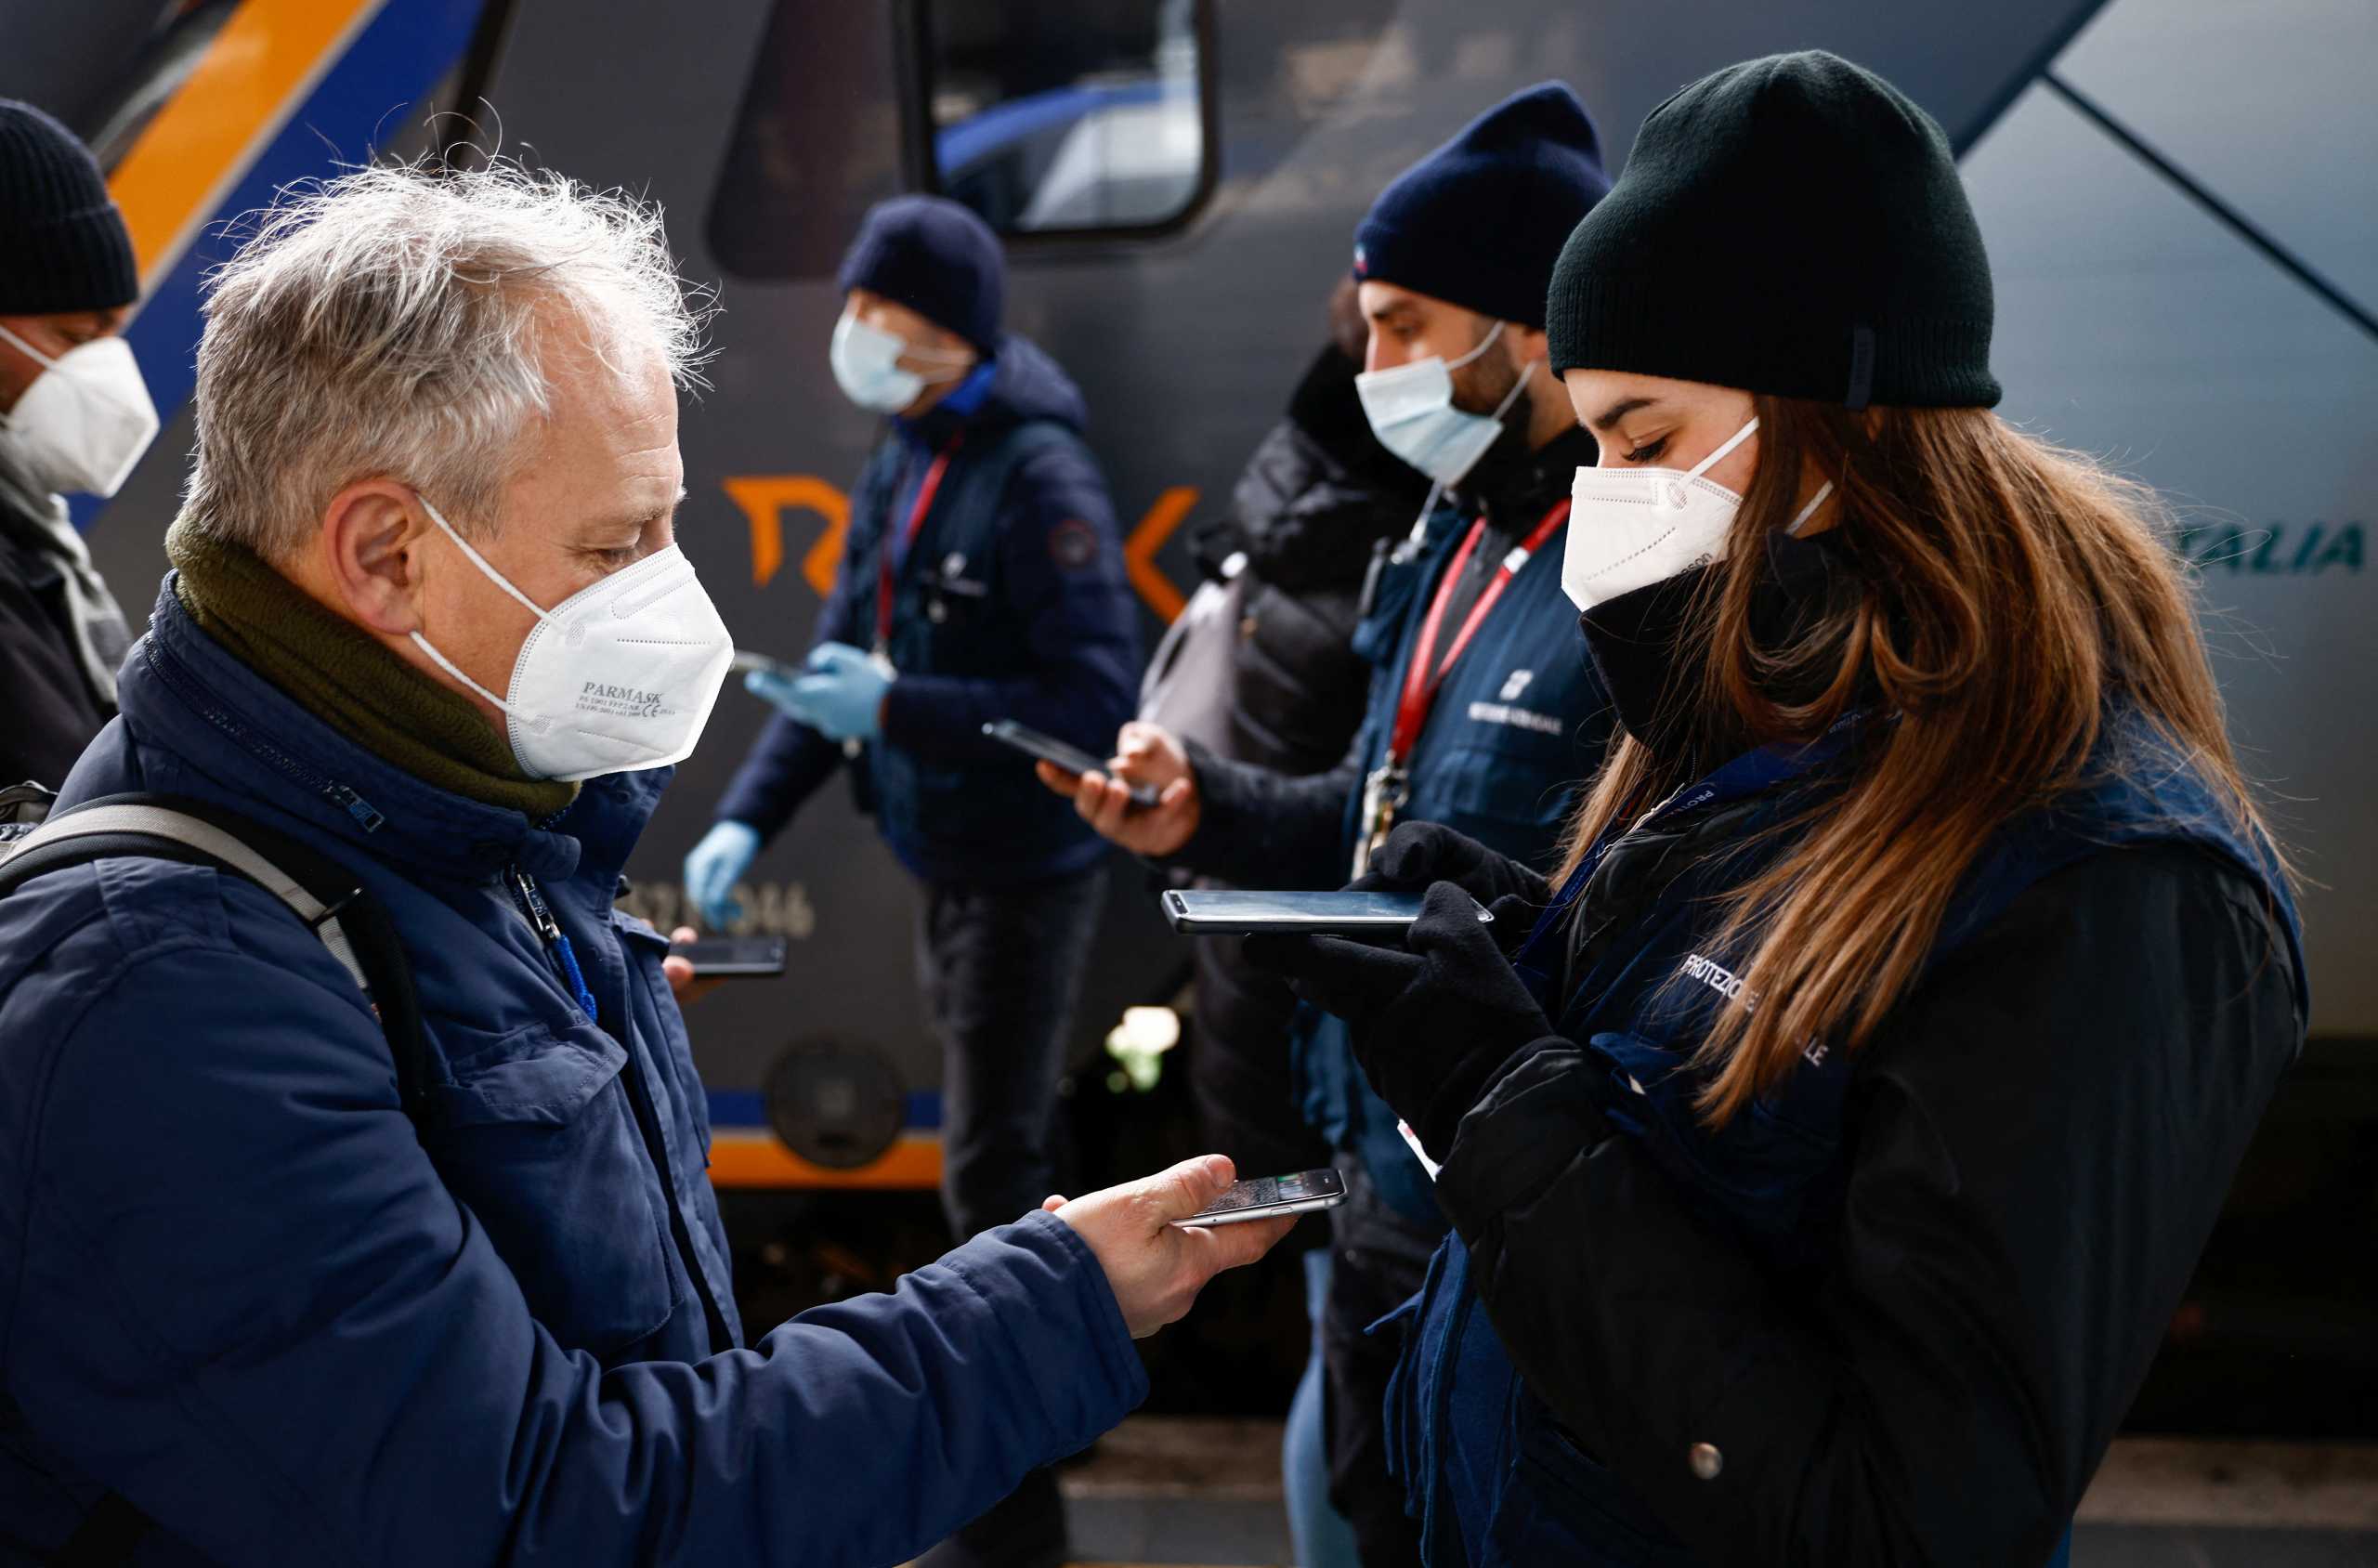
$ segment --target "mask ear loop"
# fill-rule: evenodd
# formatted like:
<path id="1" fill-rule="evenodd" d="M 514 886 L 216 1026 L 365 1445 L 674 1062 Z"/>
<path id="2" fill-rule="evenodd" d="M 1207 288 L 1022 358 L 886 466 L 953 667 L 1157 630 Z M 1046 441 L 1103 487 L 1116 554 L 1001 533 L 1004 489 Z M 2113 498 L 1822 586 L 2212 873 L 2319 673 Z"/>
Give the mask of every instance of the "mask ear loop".
<path id="1" fill-rule="evenodd" d="M 543 622 L 551 621 L 550 614 L 513 585 L 453 529 L 426 497 L 415 492 L 426 515 L 481 572 Z M 418 629 L 409 634 L 410 640 L 439 667 L 510 717 L 521 723 L 535 725 L 541 721 L 521 715 L 508 702 L 476 681 L 435 647 Z"/>
<path id="2" fill-rule="evenodd" d="M 5 326 L 0 326 L 0 338 L 4 338 L 21 352 L 46 369 L 56 369 L 59 359 L 46 354 Z"/>
<path id="3" fill-rule="evenodd" d="M 1802 529 L 1835 488 L 1834 481 L 1827 480 L 1795 516 L 1785 530 L 1788 536 L 1798 537 Z"/>
<path id="4" fill-rule="evenodd" d="M 1758 428 L 1759 419 L 1754 416 L 1731 437 L 1688 471 L 1687 477 L 1699 477 L 1725 457 Z"/>
<path id="5" fill-rule="evenodd" d="M 1497 320 L 1490 331 L 1473 348 L 1446 365 L 1448 371 L 1457 369 L 1478 359 L 1498 339 L 1507 323 Z"/>

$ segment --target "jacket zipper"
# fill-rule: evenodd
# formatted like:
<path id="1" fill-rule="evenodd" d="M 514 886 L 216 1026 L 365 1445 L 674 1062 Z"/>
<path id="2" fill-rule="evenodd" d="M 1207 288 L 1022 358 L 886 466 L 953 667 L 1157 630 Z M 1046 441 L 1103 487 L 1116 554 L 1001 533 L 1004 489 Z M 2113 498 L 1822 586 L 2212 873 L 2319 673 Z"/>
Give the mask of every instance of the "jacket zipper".
<path id="1" fill-rule="evenodd" d="M 651 1169 L 663 1193 L 669 1214 L 672 1239 L 701 1307 L 712 1354 L 734 1349 L 719 1302 L 694 1249 L 690 1225 L 677 1194 L 660 1128 L 658 1110 L 633 1046 L 622 1046 L 627 1057 L 621 1077 Z M 516 863 L 503 873 L 516 906 L 542 940 L 560 978 L 590 1023 L 598 1024 L 596 1003 L 572 946 L 533 878 Z"/>

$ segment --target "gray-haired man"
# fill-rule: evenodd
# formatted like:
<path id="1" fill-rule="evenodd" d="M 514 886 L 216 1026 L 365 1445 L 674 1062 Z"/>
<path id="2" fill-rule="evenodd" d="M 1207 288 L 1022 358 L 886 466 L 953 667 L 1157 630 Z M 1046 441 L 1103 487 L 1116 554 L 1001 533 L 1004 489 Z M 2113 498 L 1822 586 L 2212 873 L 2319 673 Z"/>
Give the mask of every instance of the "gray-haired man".
<path id="1" fill-rule="evenodd" d="M 366 169 L 279 207 L 216 281 L 199 361 L 196 466 L 168 551 L 176 566 L 123 683 L 123 712 L 79 763 L 65 806 L 120 791 L 169 791 L 242 816 L 343 864 L 389 917 L 410 960 L 429 1052 L 409 1092 L 366 1000 L 325 945 L 259 886 L 202 867 L 123 857 L 32 878 L 0 906 L 0 1560 L 144 1562 L 895 1561 L 937 1538 L 1122 1416 L 1145 1389 L 1130 1339 L 1180 1314 L 1210 1274 L 1260 1254 L 1274 1229 L 1178 1230 L 1230 1177 L 1214 1156 L 996 1227 L 881 1295 L 804 1314 L 744 1350 L 704 1164 L 704 1104 L 655 933 L 613 912 L 615 881 L 673 762 L 691 749 L 725 669 L 725 632 L 673 539 L 681 483 L 675 385 L 693 374 L 699 337 L 649 210 L 502 167 L 447 178 Z"/>

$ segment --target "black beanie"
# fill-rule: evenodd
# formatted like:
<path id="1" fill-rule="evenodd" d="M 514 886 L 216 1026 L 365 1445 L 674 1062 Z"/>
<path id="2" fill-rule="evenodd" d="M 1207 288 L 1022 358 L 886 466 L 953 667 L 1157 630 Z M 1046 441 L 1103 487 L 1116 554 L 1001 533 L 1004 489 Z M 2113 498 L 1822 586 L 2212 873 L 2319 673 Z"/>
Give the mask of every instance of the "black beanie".
<path id="1" fill-rule="evenodd" d="M 1680 90 L 1648 115 L 1619 180 L 1567 241 L 1552 277 L 1547 323 L 1553 372 L 1582 367 L 1657 375 L 1850 406 L 1993 407 L 2002 393 L 1988 363 L 1994 307 L 1987 255 L 1946 138 L 1931 118 L 1882 79 L 1827 52 L 1809 51 L 1735 64 Z"/>
<path id="2" fill-rule="evenodd" d="M 905 306 L 989 354 L 996 350 L 1003 306 L 1004 261 L 998 238 L 975 213 L 956 202 L 936 196 L 908 195 L 885 200 L 869 210 L 842 264 L 839 279 L 841 289 L 865 288 Z"/>
<path id="3" fill-rule="evenodd" d="M 111 309 L 133 303 L 138 295 L 137 273 L 126 228 L 91 153 L 61 124 L 31 104 L 0 98 L 0 315 L 37 316 Z"/>
<path id="4" fill-rule="evenodd" d="M 1547 285 L 1563 240 L 1612 186 L 1601 162 L 1596 133 L 1585 108 L 1565 85 L 1547 83 L 1527 88 L 1491 109 L 1393 181 L 1379 196 L 1355 231 L 1353 276 L 1395 284 L 1492 318 L 1540 328 Z"/>

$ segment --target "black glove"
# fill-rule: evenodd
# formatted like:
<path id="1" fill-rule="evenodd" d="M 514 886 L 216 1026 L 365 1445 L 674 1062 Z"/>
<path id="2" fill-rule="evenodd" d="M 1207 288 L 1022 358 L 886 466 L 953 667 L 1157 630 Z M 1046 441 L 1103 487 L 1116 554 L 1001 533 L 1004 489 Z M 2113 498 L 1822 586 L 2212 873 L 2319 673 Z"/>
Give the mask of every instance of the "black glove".
<path id="1" fill-rule="evenodd" d="M 1300 998 L 1348 1021 L 1354 1053 L 1371 1085 L 1414 1130 L 1435 1159 L 1448 1152 L 1459 1122 L 1514 1054 L 1554 1033 L 1551 1026 L 1478 915 L 1475 899 L 1455 882 L 1440 882 L 1428 888 L 1421 915 L 1406 932 L 1403 947 L 1380 947 L 1328 936 L 1255 935 L 1247 939 L 1244 951 L 1250 962 L 1283 975 Z"/>
<path id="2" fill-rule="evenodd" d="M 1422 890 L 1440 881 L 1452 882 L 1492 911 L 1495 919 L 1489 930 L 1505 954 L 1515 952 L 1555 894 L 1549 882 L 1528 867 L 1439 823 L 1415 820 L 1396 825 L 1371 858 L 1364 876 L 1350 884 L 1349 891 L 1410 892 Z"/>

